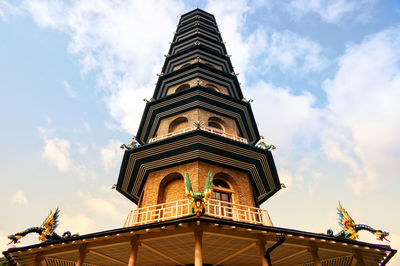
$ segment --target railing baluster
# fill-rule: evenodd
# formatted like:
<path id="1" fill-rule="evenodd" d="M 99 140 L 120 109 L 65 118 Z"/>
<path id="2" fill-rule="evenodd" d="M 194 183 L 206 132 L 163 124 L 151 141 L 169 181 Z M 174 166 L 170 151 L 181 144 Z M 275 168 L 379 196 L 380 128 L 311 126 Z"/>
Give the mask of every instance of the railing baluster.
<path id="1" fill-rule="evenodd" d="M 163 221 L 182 217 L 191 214 L 191 202 L 187 199 L 166 203 L 135 209 L 130 211 L 124 225 L 124 227 L 136 226 L 137 225 Z M 213 199 L 209 199 L 206 205 L 206 213 L 211 216 L 228 219 L 255 224 L 272 225 L 267 210 L 252 207 Z"/>

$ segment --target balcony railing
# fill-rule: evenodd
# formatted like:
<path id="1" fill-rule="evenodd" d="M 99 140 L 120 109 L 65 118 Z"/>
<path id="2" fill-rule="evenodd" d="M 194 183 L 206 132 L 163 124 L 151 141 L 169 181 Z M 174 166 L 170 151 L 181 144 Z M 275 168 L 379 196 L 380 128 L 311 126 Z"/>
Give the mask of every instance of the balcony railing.
<path id="1" fill-rule="evenodd" d="M 236 136 L 232 134 L 227 133 L 221 130 L 219 130 L 215 128 L 205 126 L 201 126 L 200 129 L 201 130 L 209 132 L 237 141 L 244 143 L 248 143 L 247 139 Z M 198 127 L 196 126 L 191 126 L 193 127 L 188 127 L 160 136 L 149 139 L 149 143 L 155 142 L 163 139 L 182 134 L 188 132 L 198 129 Z"/>
<path id="2" fill-rule="evenodd" d="M 192 214 L 191 205 L 188 199 L 181 200 L 167 203 L 165 203 L 131 210 L 124 224 L 124 227 L 128 227 L 152 223 L 164 221 L 179 218 L 190 215 Z M 253 224 L 257 224 L 273 226 L 267 210 L 248 206 L 231 203 L 213 199 L 209 199 L 206 204 L 206 215 L 215 217 Z"/>

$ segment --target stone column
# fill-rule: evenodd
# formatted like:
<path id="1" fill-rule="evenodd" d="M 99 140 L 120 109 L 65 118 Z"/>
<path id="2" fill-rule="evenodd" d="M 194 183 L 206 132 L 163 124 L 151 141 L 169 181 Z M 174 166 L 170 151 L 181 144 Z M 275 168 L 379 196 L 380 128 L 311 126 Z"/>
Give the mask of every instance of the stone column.
<path id="1" fill-rule="evenodd" d="M 128 266 L 135 266 L 137 261 L 138 246 L 139 247 L 140 245 L 139 238 L 140 237 L 136 236 L 131 239 L 131 248 L 130 255 L 129 259 Z"/>

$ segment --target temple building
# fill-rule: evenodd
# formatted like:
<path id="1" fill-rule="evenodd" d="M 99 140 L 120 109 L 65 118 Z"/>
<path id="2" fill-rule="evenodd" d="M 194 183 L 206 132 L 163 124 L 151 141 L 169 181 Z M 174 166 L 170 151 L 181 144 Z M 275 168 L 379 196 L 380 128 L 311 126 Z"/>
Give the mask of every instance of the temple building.
<path id="1" fill-rule="evenodd" d="M 198 9 L 182 15 L 151 99 L 147 101 L 138 132 L 131 146 L 127 144 L 115 189 L 137 206 L 127 216 L 122 228 L 46 242 L 30 246 L 10 249 L 4 253 L 8 260 L 19 265 L 225 265 L 385 265 L 396 252 L 390 246 L 371 244 L 354 240 L 274 226 L 268 211 L 259 207 L 282 188 L 271 152 L 274 147 L 265 143 L 260 136 L 251 106 L 251 101 L 244 98 L 240 85 L 213 15 Z"/>

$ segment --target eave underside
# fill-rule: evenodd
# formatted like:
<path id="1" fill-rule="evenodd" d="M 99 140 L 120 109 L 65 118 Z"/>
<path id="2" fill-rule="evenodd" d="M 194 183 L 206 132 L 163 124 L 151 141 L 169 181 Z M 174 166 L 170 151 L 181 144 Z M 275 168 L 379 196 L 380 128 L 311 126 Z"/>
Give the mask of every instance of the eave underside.
<path id="1" fill-rule="evenodd" d="M 142 243 L 138 250 L 137 265 L 159 265 L 194 264 L 194 231 L 200 229 L 203 233 L 202 243 L 203 247 L 203 263 L 215 265 L 260 265 L 260 254 L 258 244 L 261 238 L 266 240 L 266 248 L 270 247 L 276 243 L 281 233 L 286 235 L 286 241 L 271 253 L 272 265 L 313 265 L 314 261 L 309 251 L 311 247 L 316 248 L 321 262 L 334 262 L 343 263 L 339 265 L 349 265 L 357 257 L 362 259 L 366 265 L 379 265 L 396 252 L 388 246 L 370 244 L 352 240 L 344 240 L 325 235 L 305 232 L 282 228 L 259 226 L 208 217 L 189 217 L 171 221 L 96 233 L 50 243 L 45 243 L 21 248 L 11 249 L 5 253 L 6 257 L 14 262 L 23 265 L 33 265 L 38 256 L 49 265 L 70 265 L 68 264 L 55 264 L 62 262 L 71 264 L 77 261 L 79 257 L 79 250 L 84 248 L 87 253 L 85 259 L 86 265 L 127 265 L 131 248 L 131 241 L 134 236 Z"/>
<path id="2" fill-rule="evenodd" d="M 269 198 L 281 188 L 277 171 L 270 152 L 266 151 L 200 130 L 196 130 L 191 132 L 183 134 L 137 148 L 126 152 L 122 164 L 117 186 L 117 190 L 136 204 L 147 178 L 150 172 L 159 170 L 194 161 L 204 161 L 242 171 L 247 172 L 254 188 L 260 204 Z"/>

